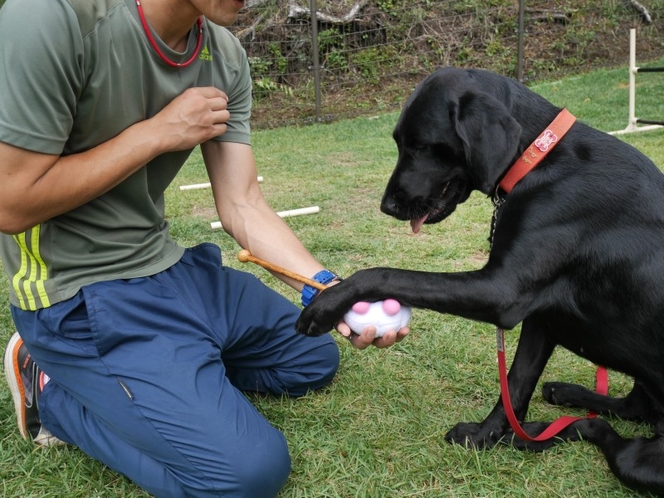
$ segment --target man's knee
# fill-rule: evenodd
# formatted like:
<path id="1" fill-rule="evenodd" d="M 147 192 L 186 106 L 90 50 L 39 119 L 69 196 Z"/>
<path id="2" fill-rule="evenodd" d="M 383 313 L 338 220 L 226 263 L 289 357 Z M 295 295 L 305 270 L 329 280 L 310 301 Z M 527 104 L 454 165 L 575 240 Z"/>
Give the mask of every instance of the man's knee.
<path id="1" fill-rule="evenodd" d="M 270 444 L 262 445 L 239 452 L 233 462 L 233 475 L 231 479 L 234 483 L 230 490 L 222 491 L 222 496 L 229 496 L 265 498 L 270 498 L 276 496 L 286 482 L 291 470 L 291 461 L 285 437 L 279 431 L 273 430 L 278 433 L 278 437 L 269 437 Z"/>
<path id="2" fill-rule="evenodd" d="M 307 341 L 315 340 L 319 342 L 305 354 L 293 361 L 288 370 L 284 371 L 281 377 L 284 389 L 290 396 L 304 396 L 307 392 L 323 388 L 331 382 L 339 368 L 340 356 L 338 347 L 333 337 L 329 334 L 316 338 L 303 338 Z"/>
<path id="3" fill-rule="evenodd" d="M 332 381 L 338 370 L 340 362 L 340 358 L 339 349 L 334 339 L 331 335 L 327 335 L 328 340 L 325 344 L 321 346 L 319 353 L 322 356 L 319 364 L 319 378 L 317 382 L 318 385 L 312 389 L 318 389 L 327 385 Z"/>

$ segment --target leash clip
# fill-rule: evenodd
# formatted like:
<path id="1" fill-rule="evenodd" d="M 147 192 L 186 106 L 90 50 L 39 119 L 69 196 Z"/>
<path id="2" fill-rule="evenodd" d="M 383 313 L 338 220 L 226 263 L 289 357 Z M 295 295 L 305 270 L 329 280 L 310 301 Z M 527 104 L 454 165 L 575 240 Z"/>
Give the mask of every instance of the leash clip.
<path id="1" fill-rule="evenodd" d="M 497 185 L 493 195 L 492 198 L 492 203 L 494 207 L 495 210 L 502 206 L 506 199 L 506 195 L 501 195 L 500 192 L 501 188 L 500 185 Z"/>
<path id="2" fill-rule="evenodd" d="M 501 327 L 496 327 L 496 332 L 497 350 L 498 352 L 503 353 L 505 349 L 504 332 L 504 331 Z"/>
<path id="3" fill-rule="evenodd" d="M 491 222 L 489 238 L 489 243 L 491 247 L 493 244 L 494 234 L 496 227 L 499 208 L 505 203 L 506 199 L 506 195 L 501 195 L 499 191 L 500 191 L 500 186 L 498 185 L 495 190 L 494 194 L 492 197 L 492 203 L 494 207 Z"/>

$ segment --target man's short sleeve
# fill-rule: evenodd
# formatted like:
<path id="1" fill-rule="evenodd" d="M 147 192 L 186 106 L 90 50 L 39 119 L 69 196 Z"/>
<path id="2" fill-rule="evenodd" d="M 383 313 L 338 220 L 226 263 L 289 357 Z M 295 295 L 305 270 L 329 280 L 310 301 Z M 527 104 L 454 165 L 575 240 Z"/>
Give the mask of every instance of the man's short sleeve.
<path id="1" fill-rule="evenodd" d="M 2 37 L 0 48 L 0 135 L 0 141 L 33 151 L 51 154 L 60 154 L 69 136 L 84 77 L 80 68 L 83 55 L 83 44 L 77 19 L 67 2 L 60 0 L 9 0 L 0 10 L 0 30 Z M 30 20 L 26 27 L 26 19 Z"/>
<path id="2" fill-rule="evenodd" d="M 250 144 L 250 121 L 252 102 L 252 81 L 247 56 L 238 39 L 225 28 L 208 24 L 211 29 L 211 41 L 213 48 L 212 56 L 215 73 L 212 77 L 213 84 L 223 91 L 228 95 L 228 109 L 231 116 L 226 133 L 216 138 L 215 140 Z"/>

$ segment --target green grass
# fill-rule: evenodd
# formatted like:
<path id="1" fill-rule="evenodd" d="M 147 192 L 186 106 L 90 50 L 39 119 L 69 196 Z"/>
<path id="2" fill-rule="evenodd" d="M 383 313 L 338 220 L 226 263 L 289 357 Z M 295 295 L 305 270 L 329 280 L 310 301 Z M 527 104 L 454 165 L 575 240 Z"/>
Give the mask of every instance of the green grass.
<path id="1" fill-rule="evenodd" d="M 287 436 L 293 460 L 293 472 L 280 497 L 574 497 L 633 497 L 611 474 L 600 452 L 588 443 L 566 444 L 541 454 L 522 453 L 506 446 L 486 451 L 471 451 L 444 443 L 444 434 L 458 421 L 480 421 L 487 415 L 499 394 L 493 326 L 415 309 L 410 337 L 388 350 L 356 351 L 339 338 L 342 361 L 338 376 L 328 388 L 300 399 L 251 396 L 258 409 Z M 397 113 L 303 128 L 288 128 L 255 132 L 254 146 L 265 195 L 276 210 L 319 205 L 320 214 L 290 218 L 288 222 L 312 253 L 330 268 L 346 276 L 361 268 L 383 265 L 432 271 L 456 271 L 482 267 L 486 257 L 490 202 L 476 193 L 449 219 L 414 236 L 408 225 L 380 214 L 378 207 L 384 186 L 395 162 L 396 152 L 391 136 Z M 130 482 L 70 447 L 44 450 L 20 439 L 16 429 L 11 399 L 4 383 L 0 383 L 0 495 L 10 497 L 141 497 L 148 496 Z M 178 186 L 207 181 L 200 154 L 196 151 L 166 195 L 174 236 L 185 246 L 210 241 L 221 245 L 226 264 L 252 272 L 296 302 L 300 296 L 260 268 L 243 265 L 236 260 L 237 244 L 222 231 L 211 231 L 208 223 L 216 220 L 210 190 L 180 192 Z M 535 86 L 534 90 L 575 114 L 580 119 L 607 132 L 627 126 L 627 69 L 622 67 Z M 592 385 L 594 370 L 591 364 L 562 350 L 555 353 L 542 379 L 561 380 Z M 648 118 L 661 117 L 661 75 L 640 75 L 636 114 Z M 664 131 L 631 134 L 621 138 L 647 153 L 660 166 L 664 166 Z M 528 418 L 550 420 L 565 413 L 582 414 L 547 405 L 536 391 Z M 625 435 L 652 433 L 648 427 L 615 420 L 615 428 Z M 9 311 L 0 309 L 0 342 L 6 342 L 13 330 Z M 625 394 L 630 389 L 630 379 L 611 373 L 611 394 Z M 509 358 L 517 347 L 517 331 L 507 334 Z M 0 284 L 1 299 L 7 301 L 7 283 L 3 274 Z"/>

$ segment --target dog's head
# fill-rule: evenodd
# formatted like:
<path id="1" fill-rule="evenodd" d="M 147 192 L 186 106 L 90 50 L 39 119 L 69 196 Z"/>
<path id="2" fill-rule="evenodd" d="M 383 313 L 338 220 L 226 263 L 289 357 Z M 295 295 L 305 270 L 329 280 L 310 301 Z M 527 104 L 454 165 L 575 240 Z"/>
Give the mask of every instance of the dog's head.
<path id="1" fill-rule="evenodd" d="M 423 223 L 437 223 L 449 216 L 459 203 L 465 202 L 472 190 L 478 190 L 488 195 L 492 194 L 499 180 L 514 159 L 518 148 L 521 128 L 503 102 L 510 97 L 506 78 L 486 72 L 447 68 L 439 70 L 428 77 L 417 87 L 405 104 L 393 133 L 398 149 L 397 165 L 388 183 L 381 205 L 382 212 L 402 220 L 410 220 L 414 231 L 418 231 Z"/>

